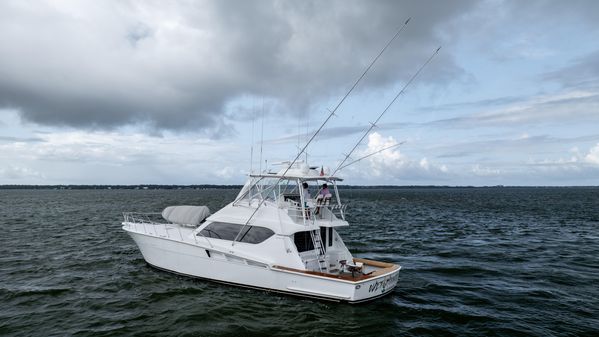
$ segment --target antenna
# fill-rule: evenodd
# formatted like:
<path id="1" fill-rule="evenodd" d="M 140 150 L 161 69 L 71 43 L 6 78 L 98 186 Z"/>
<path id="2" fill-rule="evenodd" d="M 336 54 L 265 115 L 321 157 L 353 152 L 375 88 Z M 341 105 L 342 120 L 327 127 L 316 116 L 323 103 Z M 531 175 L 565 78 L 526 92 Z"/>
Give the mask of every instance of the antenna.
<path id="1" fill-rule="evenodd" d="M 331 175 L 332 176 L 341 169 L 343 165 L 364 139 L 377 124 L 383 116 L 395 102 L 405 91 L 414 80 L 421 72 L 431 61 L 438 53 L 441 48 L 442 47 L 438 47 L 433 53 L 426 61 L 425 63 L 421 65 L 419 69 L 414 73 L 408 81 L 386 107 L 379 115 L 375 121 L 370 123 L 370 126 L 351 150 L 333 172 Z"/>
<path id="2" fill-rule="evenodd" d="M 262 99 L 262 113 L 261 130 L 261 134 L 260 153 L 260 160 L 259 158 L 260 165 L 260 169 L 259 173 L 262 173 L 262 163 L 263 145 L 263 141 L 264 115 L 264 96 Z"/>
<path id="3" fill-rule="evenodd" d="M 254 132 L 255 112 L 255 102 L 253 99 L 252 114 L 252 129 L 251 140 L 250 159 L 250 174 L 254 173 L 253 172 L 253 157 L 254 137 Z"/>
<path id="4" fill-rule="evenodd" d="M 300 113 L 298 113 L 297 128 L 297 148 L 299 151 L 300 147 L 300 127 L 302 114 Z"/>
<path id="5" fill-rule="evenodd" d="M 306 120 L 305 131 L 304 140 L 307 141 L 309 132 L 309 124 L 310 112 L 307 108 L 306 111 Z M 306 150 L 305 155 L 305 163 L 308 164 L 308 153 Z M 299 149 L 299 145 L 298 143 L 298 147 Z"/>
<path id="6" fill-rule="evenodd" d="M 284 178 L 287 173 L 296 162 L 309 145 L 315 138 L 334 115 L 341 105 L 352 92 L 380 57 L 394 40 L 398 37 L 408 24 L 411 18 L 408 18 L 391 39 L 387 43 L 358 78 L 348 91 L 337 104 L 333 110 L 329 110 L 329 115 L 306 143 L 296 156 L 294 159 L 280 176 L 276 182 L 269 187 L 268 193 L 277 186 L 280 181 Z M 232 246 L 238 238 L 239 235 L 252 219 L 263 204 L 265 200 L 264 197 L 245 223 L 241 230 L 232 242 Z"/>

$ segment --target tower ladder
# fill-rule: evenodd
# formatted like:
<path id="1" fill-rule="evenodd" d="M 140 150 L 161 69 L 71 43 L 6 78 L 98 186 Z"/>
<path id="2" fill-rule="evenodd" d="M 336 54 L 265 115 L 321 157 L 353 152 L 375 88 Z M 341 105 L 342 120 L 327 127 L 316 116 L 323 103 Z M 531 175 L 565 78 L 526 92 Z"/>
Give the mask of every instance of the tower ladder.
<path id="1" fill-rule="evenodd" d="M 321 272 L 327 272 L 326 256 L 325 255 L 326 251 L 323 243 L 320 231 L 320 229 L 318 229 L 310 231 L 312 240 L 314 245 L 314 248 L 317 250 L 318 254 L 317 259 L 320 273 Z"/>

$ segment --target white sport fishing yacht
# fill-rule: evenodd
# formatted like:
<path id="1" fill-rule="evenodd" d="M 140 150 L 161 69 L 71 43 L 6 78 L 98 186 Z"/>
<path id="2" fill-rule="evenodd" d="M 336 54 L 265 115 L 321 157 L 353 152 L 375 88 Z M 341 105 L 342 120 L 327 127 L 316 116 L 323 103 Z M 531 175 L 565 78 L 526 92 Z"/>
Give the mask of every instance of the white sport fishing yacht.
<path id="1" fill-rule="evenodd" d="M 211 215 L 206 206 L 169 206 L 160 214 L 124 213 L 123 228 L 135 241 L 147 263 L 154 267 L 179 274 L 235 285 L 321 299 L 354 303 L 372 300 L 390 293 L 398 282 L 399 265 L 353 257 L 336 230 L 349 225 L 345 218 L 346 205 L 341 202 L 337 184 L 341 179 L 300 163 L 295 163 L 290 167 L 277 173 L 250 174 L 249 179 L 233 202 Z M 330 191 L 321 188 L 324 183 L 332 187 Z M 319 197 L 310 198 L 310 190 Z"/>
<path id="2" fill-rule="evenodd" d="M 339 102 L 293 160 L 277 173 L 252 174 L 234 201 L 212 215 L 206 206 L 169 206 L 161 213 L 152 214 L 124 213 L 123 228 L 135 241 L 146 261 L 152 266 L 176 273 L 230 284 L 328 300 L 356 303 L 372 300 L 390 293 L 398 283 L 399 265 L 352 257 L 336 229 L 349 225 L 345 218 L 345 206 L 341 201 L 337 184 L 341 180 L 334 173 L 356 162 L 390 148 L 385 148 L 348 163 L 351 155 L 391 106 L 439 51 L 440 46 L 404 85 L 331 174 L 310 167 L 297 161 L 311 143 L 389 45 L 399 36 L 410 20 L 409 18 L 374 59 Z M 310 198 L 310 187 L 314 193 L 318 188 L 317 198 Z M 328 189 L 324 184 L 331 184 L 333 192 Z"/>

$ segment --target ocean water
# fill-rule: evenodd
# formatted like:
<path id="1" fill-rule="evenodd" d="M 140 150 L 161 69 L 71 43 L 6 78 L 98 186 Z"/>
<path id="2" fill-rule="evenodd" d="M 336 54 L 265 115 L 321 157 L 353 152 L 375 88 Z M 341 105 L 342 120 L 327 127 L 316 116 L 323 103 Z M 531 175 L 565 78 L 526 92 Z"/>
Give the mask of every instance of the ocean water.
<path id="1" fill-rule="evenodd" d="M 342 192 L 348 204 L 348 218 L 352 226 L 339 232 L 355 256 L 402 264 L 398 286 L 390 296 L 365 304 L 355 305 L 322 302 L 230 286 L 178 276 L 151 268 L 146 264 L 134 243 L 120 228 L 123 211 L 159 211 L 166 206 L 178 204 L 206 204 L 214 211 L 236 196 L 236 190 L 0 190 L 0 336 L 151 336 L 272 335 L 412 336 L 467 335 L 524 336 L 599 336 L 599 188 L 414 188 L 410 189 L 346 190 Z"/>

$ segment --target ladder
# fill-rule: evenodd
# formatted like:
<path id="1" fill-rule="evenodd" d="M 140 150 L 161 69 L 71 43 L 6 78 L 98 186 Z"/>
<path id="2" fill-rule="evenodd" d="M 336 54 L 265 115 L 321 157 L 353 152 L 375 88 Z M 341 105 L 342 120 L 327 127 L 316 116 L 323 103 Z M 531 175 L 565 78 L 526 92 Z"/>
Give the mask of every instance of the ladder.
<path id="1" fill-rule="evenodd" d="M 320 231 L 320 229 L 316 229 L 318 230 L 314 230 L 310 231 L 312 240 L 314 245 L 314 248 L 318 251 L 317 262 L 318 260 L 319 270 L 321 272 L 326 272 L 327 270 L 326 260 L 325 253 L 325 247 L 324 247 Z"/>

